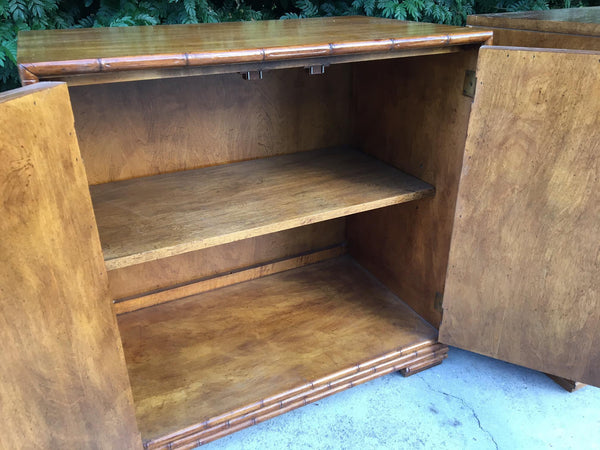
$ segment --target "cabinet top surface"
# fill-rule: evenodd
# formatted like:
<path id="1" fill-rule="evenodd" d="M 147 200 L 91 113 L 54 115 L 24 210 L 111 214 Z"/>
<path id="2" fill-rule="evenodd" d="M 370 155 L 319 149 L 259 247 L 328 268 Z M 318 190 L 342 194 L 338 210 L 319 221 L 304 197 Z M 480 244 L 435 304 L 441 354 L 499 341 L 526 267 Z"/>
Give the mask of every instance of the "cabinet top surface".
<path id="1" fill-rule="evenodd" d="M 490 14 L 485 14 L 468 16 L 467 23 L 471 25 L 518 29 L 595 36 L 600 36 L 600 6 L 596 7 L 574 8 L 551 10 L 532 11 Z"/>
<path id="2" fill-rule="evenodd" d="M 73 75 L 127 70 L 171 68 L 223 64 L 254 63 L 333 56 L 385 52 L 466 44 L 481 44 L 491 36 L 490 32 L 459 27 L 422 23 L 405 22 L 388 19 L 354 16 L 305 19 L 184 25 L 173 25 L 33 31 L 19 33 L 18 60 L 21 70 L 26 70 L 38 78 L 47 78 Z"/>

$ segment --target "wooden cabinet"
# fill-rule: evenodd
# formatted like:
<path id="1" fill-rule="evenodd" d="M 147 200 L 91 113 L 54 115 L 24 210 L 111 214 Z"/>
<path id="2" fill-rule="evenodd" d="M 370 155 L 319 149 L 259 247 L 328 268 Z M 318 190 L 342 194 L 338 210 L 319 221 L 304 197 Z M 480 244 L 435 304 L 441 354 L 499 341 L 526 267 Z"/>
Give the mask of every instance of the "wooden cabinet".
<path id="1" fill-rule="evenodd" d="M 494 30 L 494 45 L 534 47 L 543 48 L 559 48 L 600 51 L 600 6 L 592 7 L 551 10 L 476 15 L 468 16 L 467 24 L 475 28 Z"/>
<path id="2" fill-rule="evenodd" d="M 12 359 L 33 369 L 30 379 L 11 374 L 14 387 L 1 387 L 12 408 L 0 409 L 0 420 L 17 420 L 39 406 L 30 432 L 16 428 L 9 443 L 111 447 L 111 436 L 126 436 L 132 448 L 140 435 L 146 448 L 191 448 L 392 371 L 410 374 L 442 362 L 449 343 L 565 377 L 600 385 L 598 345 L 598 211 L 598 95 L 600 89 L 597 54 L 481 47 L 492 35 L 487 31 L 359 17 L 245 23 L 31 32 L 19 36 L 19 63 L 24 84 L 34 85 L 0 97 L 10 121 L 3 122 L 3 152 L 13 161 L 37 158 L 24 172 L 17 163 L 7 167 L 0 180 L 11 200 L 4 203 L 7 242 L 36 241 L 18 254 L 34 256 L 27 265 L 12 252 L 1 272 L 7 290 L 0 306 L 26 325 L 2 328 L 4 340 L 12 343 Z M 32 389 L 42 378 L 60 388 L 54 404 L 64 419 L 54 428 L 41 391 Z M 65 369 L 54 373 L 46 362 L 21 351 L 26 347 L 66 356 Z M 56 337 L 73 334 L 82 326 L 91 330 L 77 346 Z M 28 212 L 27 223 L 46 224 L 46 232 L 19 226 L 20 208 Z M 73 318 L 44 326 L 45 310 Z M 42 193 L 49 198 L 46 209 L 27 209 Z M 106 436 L 87 427 L 92 416 L 96 427 L 113 431 Z M 60 149 L 70 149 L 70 164 L 59 158 Z M 124 417 L 117 429 L 106 416 Z M 46 290 L 48 268 L 56 272 Z M 546 68 L 565 65 L 557 74 Z"/>

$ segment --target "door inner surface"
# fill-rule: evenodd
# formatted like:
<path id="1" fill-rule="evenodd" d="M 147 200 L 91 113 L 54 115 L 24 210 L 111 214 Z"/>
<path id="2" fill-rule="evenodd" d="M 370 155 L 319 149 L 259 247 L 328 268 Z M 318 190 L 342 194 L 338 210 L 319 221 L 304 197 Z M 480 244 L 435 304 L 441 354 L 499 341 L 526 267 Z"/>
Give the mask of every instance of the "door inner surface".
<path id="1" fill-rule="evenodd" d="M 443 303 L 444 312 L 439 338 L 441 342 L 541 371 L 589 384 L 600 385 L 600 53 L 557 50 L 532 50 L 484 46 L 480 51 L 477 74 L 477 89 L 469 124 Z"/>
<path id="2" fill-rule="evenodd" d="M 86 176 L 77 141 L 67 87 L 65 83 L 41 83 L 0 94 L 0 287 L 0 340 L 2 347 L 0 370 L 0 421 L 2 432 L 1 448 L 142 448 L 119 333 L 108 293 L 108 284 Z"/>

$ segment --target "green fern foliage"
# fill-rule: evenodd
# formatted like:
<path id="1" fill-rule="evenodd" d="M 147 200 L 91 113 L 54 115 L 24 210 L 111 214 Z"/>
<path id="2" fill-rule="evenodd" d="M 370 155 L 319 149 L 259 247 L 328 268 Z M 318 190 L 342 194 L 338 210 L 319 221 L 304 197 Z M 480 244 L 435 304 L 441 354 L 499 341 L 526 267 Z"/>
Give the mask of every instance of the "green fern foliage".
<path id="1" fill-rule="evenodd" d="M 377 16 L 402 20 L 423 21 L 448 24 L 461 25 L 465 23 L 467 15 L 474 12 L 474 0 L 355 0 L 351 2 L 320 2 L 316 0 L 298 0 L 294 5 L 296 10 L 285 13 L 281 18 L 303 18 L 321 16 L 346 15 L 356 15 Z"/>
<path id="2" fill-rule="evenodd" d="M 362 15 L 459 25 L 464 25 L 467 14 L 598 5 L 600 0 L 324 0 L 278 0 L 269 3 L 262 0 L 0 0 L 0 91 L 19 86 L 16 58 L 18 32 L 24 30 L 57 29 L 76 27 L 113 27 L 168 24 L 255 20 L 281 18 L 285 19 L 324 16 Z"/>

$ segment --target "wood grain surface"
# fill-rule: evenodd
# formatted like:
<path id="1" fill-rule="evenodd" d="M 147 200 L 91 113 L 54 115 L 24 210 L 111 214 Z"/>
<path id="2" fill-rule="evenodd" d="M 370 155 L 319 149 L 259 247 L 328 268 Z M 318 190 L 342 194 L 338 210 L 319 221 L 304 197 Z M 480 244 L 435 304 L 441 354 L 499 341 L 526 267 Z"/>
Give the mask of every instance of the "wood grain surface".
<path id="1" fill-rule="evenodd" d="M 436 186 L 436 195 L 432 198 L 349 217 L 347 223 L 350 252 L 354 257 L 424 318 L 438 327 L 442 312 L 435 308 L 436 299 L 443 294 L 456 199 L 472 98 L 462 95 L 466 70 L 475 70 L 477 51 L 471 50 L 451 55 L 441 55 L 402 60 L 367 63 L 357 66 L 355 77 L 356 145 L 368 153 Z"/>
<path id="2" fill-rule="evenodd" d="M 2 436 L 0 447 L 8 449 L 33 448 L 137 448 L 141 446 L 117 323 L 111 309 L 104 265 L 85 174 L 77 144 L 67 88 L 65 84 L 43 83 L 0 95 L 0 195 L 1 199 L 0 232 L 0 338 L 2 344 L 0 371 L 0 425 Z"/>
<path id="3" fill-rule="evenodd" d="M 92 186 L 91 192 L 106 264 L 109 269 L 122 267 L 322 221 L 431 196 L 435 193 L 432 186 L 348 147 L 293 154 L 195 170 Z"/>
<path id="4" fill-rule="evenodd" d="M 436 338 L 437 332 L 351 259 L 344 257 L 219 289 L 186 299 L 122 315 L 118 319 L 127 360 L 140 430 L 145 442 L 200 425 L 213 417 L 213 426 L 234 418 L 229 413 L 247 405 L 271 404 L 282 393 L 288 398 L 293 388 L 300 392 L 318 378 L 327 386 L 327 376 L 343 370 L 349 375 L 357 372 L 357 365 L 399 350 L 431 345 Z"/>
<path id="5" fill-rule="evenodd" d="M 90 184 L 96 184 L 263 157 L 348 144 L 351 130 L 350 107 L 352 73 L 349 66 L 336 66 L 327 69 L 325 75 L 309 76 L 303 69 L 281 70 L 266 73 L 262 80 L 244 81 L 239 74 L 113 84 L 70 88 L 76 129 Z"/>
<path id="6" fill-rule="evenodd" d="M 346 247 L 341 245 L 321 250 L 318 250 L 288 258 L 271 261 L 265 264 L 251 266 L 239 270 L 202 279 L 193 280 L 187 283 L 135 297 L 115 300 L 113 310 L 118 315 L 161 304 L 229 286 L 235 284 L 263 277 L 337 257 L 346 253 Z"/>
<path id="7" fill-rule="evenodd" d="M 586 8 L 574 8 L 559 10 L 521 12 L 517 13 L 490 14 L 467 16 L 467 24 L 475 28 L 492 30 L 494 34 L 494 45 L 545 48 L 558 48 L 600 51 L 600 7 L 590 7 Z"/>
<path id="8" fill-rule="evenodd" d="M 592 7 L 559 9 L 515 12 L 505 13 L 472 15 L 467 17 L 467 24 L 476 26 L 526 30 L 589 36 L 600 36 L 600 6 Z"/>
<path id="9" fill-rule="evenodd" d="M 315 380 L 300 386 L 223 415 L 213 418 L 151 441 L 146 441 L 145 445 L 148 450 L 192 449 L 240 430 L 322 399 L 326 397 L 395 371 L 402 373 L 408 369 L 406 376 L 439 364 L 447 357 L 448 347 L 438 343 L 423 342 L 414 346 L 393 351 Z"/>
<path id="10" fill-rule="evenodd" d="M 129 70 L 166 68 L 297 59 L 324 56 L 385 52 L 466 44 L 481 44 L 491 36 L 489 32 L 435 24 L 403 22 L 389 19 L 357 17 L 335 17 L 289 20 L 279 20 L 187 25 L 171 25 L 136 27 L 90 28 L 63 30 L 20 32 L 18 42 L 18 61 L 23 70 L 37 78 Z"/>
<path id="11" fill-rule="evenodd" d="M 137 296 L 186 284 L 198 280 L 238 271 L 253 266 L 258 266 L 273 261 L 308 253 L 317 249 L 324 249 L 342 245 L 345 240 L 345 217 L 317 223 L 217 246 L 108 271 L 108 275 L 111 298 L 118 299 Z"/>
<path id="12" fill-rule="evenodd" d="M 440 335 L 443 342 L 554 375 L 600 386 L 600 157 L 600 52 L 532 51 L 487 46 L 480 51 L 477 93 L 470 121 L 463 173 L 461 179 L 444 302 L 444 314 Z"/>
<path id="13" fill-rule="evenodd" d="M 558 48 L 580 50 L 587 50 L 600 51 L 600 36 L 591 36 L 575 34 L 554 33 L 550 32 L 522 30 L 516 29 L 484 27 L 487 29 L 493 31 L 494 35 L 493 41 L 494 45 L 503 46 L 528 47 L 539 48 Z"/>
<path id="14" fill-rule="evenodd" d="M 313 57 L 300 59 L 284 59 L 278 60 L 240 63 L 229 65 L 212 65 L 146 69 L 141 68 L 122 71 L 91 73 L 85 74 L 49 77 L 48 81 L 57 80 L 67 82 L 70 87 L 136 81 L 194 77 L 210 75 L 235 74 L 239 76 L 248 72 L 263 72 L 263 77 L 273 71 L 293 68 L 300 69 L 308 73 L 311 66 L 319 69 L 324 65 L 326 74 L 333 67 L 351 63 L 388 59 L 399 59 L 427 55 L 456 53 L 462 51 L 463 47 L 459 45 L 452 46 L 402 49 L 402 51 L 378 53 L 345 54 L 330 56 Z M 37 77 L 21 67 L 21 78 L 24 85 L 40 81 Z M 492 35 L 490 31 L 486 29 L 485 33 Z M 486 44 L 492 45 L 489 39 Z"/>

